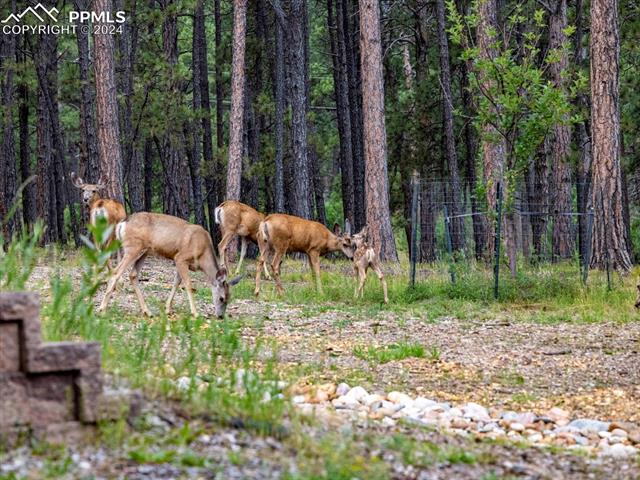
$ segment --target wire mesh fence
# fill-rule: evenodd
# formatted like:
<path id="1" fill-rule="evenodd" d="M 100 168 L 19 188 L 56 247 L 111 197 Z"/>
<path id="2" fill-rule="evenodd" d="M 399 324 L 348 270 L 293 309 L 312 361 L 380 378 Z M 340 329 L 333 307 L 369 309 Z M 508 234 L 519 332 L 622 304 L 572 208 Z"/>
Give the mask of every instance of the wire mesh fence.
<path id="1" fill-rule="evenodd" d="M 466 179 L 461 180 L 455 192 L 450 180 L 422 180 L 414 176 L 412 187 L 410 254 L 410 284 L 415 285 L 417 265 L 423 263 L 446 265 L 451 282 L 456 283 L 468 263 L 477 261 L 492 269 L 495 298 L 499 296 L 500 274 L 516 276 L 521 269 L 554 263 L 573 266 L 563 271 L 572 271 L 583 283 L 587 282 L 589 272 L 591 236 L 594 212 L 581 198 L 586 199 L 587 185 L 573 185 L 572 189 L 564 191 L 564 198 L 553 192 L 527 191 L 526 185 L 519 189 L 513 189 L 506 195 L 499 183 L 495 185 L 493 198 L 487 201 L 486 186 Z"/>

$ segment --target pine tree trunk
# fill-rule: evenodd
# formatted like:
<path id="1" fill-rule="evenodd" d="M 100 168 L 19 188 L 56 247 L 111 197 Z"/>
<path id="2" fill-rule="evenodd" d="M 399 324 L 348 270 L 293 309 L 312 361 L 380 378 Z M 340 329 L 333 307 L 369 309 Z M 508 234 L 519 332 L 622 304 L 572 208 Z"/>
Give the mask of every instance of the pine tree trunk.
<path id="1" fill-rule="evenodd" d="M 32 173 L 30 162 L 30 144 L 29 121 L 29 84 L 26 78 L 22 78 L 18 86 L 19 108 L 19 152 L 21 176 L 21 181 L 25 183 Z M 25 225 L 30 226 L 36 221 L 36 212 L 35 187 L 32 182 L 23 190 L 22 199 L 23 221 Z M 22 53 L 19 53 L 17 60 L 21 68 L 25 68 L 27 59 L 26 52 L 28 47 L 26 37 L 22 46 Z"/>
<path id="2" fill-rule="evenodd" d="M 14 96 L 14 76 L 16 57 L 16 35 L 3 35 L 0 39 L 0 60 L 1 74 L 0 97 L 1 102 L 0 123 L 2 132 L 0 140 L 0 166 L 2 170 L 0 182 L 0 221 L 2 221 L 4 238 L 7 239 L 19 231 L 21 216 L 18 210 L 11 218 L 5 217 L 16 200 L 15 196 L 17 189 L 16 155 L 15 148 L 13 118 Z M 12 2 L 12 12 L 15 12 L 15 2 Z"/>
<path id="3" fill-rule="evenodd" d="M 146 138 L 144 146 L 143 162 L 144 164 L 144 210 L 150 212 L 153 207 L 153 143 L 151 138 Z"/>
<path id="4" fill-rule="evenodd" d="M 389 204 L 389 193 L 387 169 L 387 144 L 384 111 L 384 91 L 382 65 L 382 55 L 380 31 L 379 5 L 377 0 L 364 0 L 360 5 L 360 45 L 362 68 L 363 130 L 365 171 L 366 217 L 373 245 L 379 253 L 382 260 L 397 261 L 397 255 L 391 223 Z"/>
<path id="5" fill-rule="evenodd" d="M 107 180 L 106 195 L 124 204 L 122 159 L 120 145 L 120 131 L 118 121 L 118 108 L 116 92 L 114 57 L 114 39 L 112 35 L 94 35 L 94 75 L 96 87 L 97 138 L 101 172 Z M 93 0 L 91 9 L 95 12 L 113 12 L 112 0 Z M 109 25 L 105 22 L 97 22 L 96 25 Z"/>
<path id="6" fill-rule="evenodd" d="M 495 140 L 496 134 L 494 127 L 486 123 L 482 127 L 482 159 L 484 180 L 486 191 L 487 211 L 494 212 L 496 208 L 497 192 L 497 185 L 501 182 L 503 194 L 508 191 L 504 182 L 505 144 L 503 140 Z M 479 3 L 479 21 L 476 33 L 480 59 L 489 60 L 495 57 L 496 53 L 492 45 L 495 40 L 490 33 L 498 31 L 496 0 L 486 0 Z M 492 225 L 488 225 L 486 231 L 486 254 L 491 258 L 495 248 L 495 229 Z M 490 85 L 491 80 L 486 78 L 480 78 L 480 82 L 484 84 L 485 88 Z"/>
<path id="7" fill-rule="evenodd" d="M 445 7 L 444 0 L 436 0 L 437 22 L 440 64 L 440 78 L 443 97 L 442 103 L 443 113 L 443 124 L 446 161 L 449 175 L 451 203 L 448 214 L 455 217 L 461 213 L 461 192 L 453 120 L 453 98 L 451 92 L 451 77 L 448 42 L 446 34 L 445 15 Z M 451 228 L 452 246 L 455 251 L 464 249 L 465 244 L 463 219 L 459 217 L 451 220 Z"/>
<path id="8" fill-rule="evenodd" d="M 91 65 L 89 47 L 89 35 L 83 28 L 76 29 L 80 86 L 80 157 L 80 175 L 89 183 L 97 183 L 100 176 L 100 169 L 99 158 L 94 117 L 95 113 L 95 97 L 94 88 L 90 73 Z M 89 0 L 75 0 L 75 8 L 81 11 L 89 9 Z"/>
<path id="9" fill-rule="evenodd" d="M 227 172 L 226 199 L 240 200 L 242 171 L 243 133 L 244 121 L 244 107 L 245 61 L 247 0 L 234 0 L 233 50 L 232 65 L 231 106 L 229 153 Z"/>
<path id="10" fill-rule="evenodd" d="M 196 224 L 205 226 L 204 207 L 202 193 L 201 161 L 202 147 L 201 142 L 203 138 L 203 125 L 201 119 L 197 117 L 204 115 L 203 108 L 201 85 L 203 62 L 201 57 L 202 53 L 202 36 L 204 32 L 204 9 L 202 0 L 197 0 L 195 6 L 193 18 L 192 53 L 192 82 L 193 86 L 192 101 L 194 111 L 197 115 L 189 127 L 191 131 L 191 157 L 189 161 L 189 165 L 192 183 L 193 197 L 193 210 Z"/>
<path id="11" fill-rule="evenodd" d="M 214 67 L 215 71 L 216 111 L 216 144 L 215 165 L 213 169 L 214 180 L 210 187 L 215 188 L 213 195 L 209 189 L 209 196 L 214 195 L 215 202 L 209 203 L 211 228 L 213 230 L 212 212 L 211 207 L 215 207 L 223 201 L 225 193 L 224 189 L 225 183 L 220 156 L 220 153 L 224 146 L 223 103 L 224 91 L 222 73 L 222 26 L 220 6 L 220 0 L 214 0 L 214 11 L 215 33 L 214 39 L 216 59 Z"/>
<path id="12" fill-rule="evenodd" d="M 571 132 L 569 124 L 556 124 L 552 133 L 551 159 L 552 167 L 552 186 L 551 207 L 554 221 L 552 238 L 554 258 L 568 259 L 573 255 L 574 243 L 572 228 L 572 217 L 566 214 L 572 212 L 572 170 L 569 161 L 571 137 Z M 549 30 L 549 48 L 560 52 L 559 62 L 550 63 L 549 68 L 553 83 L 557 89 L 566 90 L 563 74 L 567 71 L 569 62 L 567 53 L 562 46 L 568 41 L 564 30 L 568 27 L 567 16 L 567 5 L 566 0 L 556 0 L 551 12 Z"/>
<path id="13" fill-rule="evenodd" d="M 351 226 L 355 225 L 354 196 L 354 183 L 351 128 L 349 89 L 347 71 L 347 61 L 343 13 L 340 0 L 338 2 L 335 14 L 332 0 L 328 0 L 327 5 L 328 17 L 328 25 L 333 64 L 334 92 L 336 107 L 338 134 L 340 142 L 340 154 L 341 188 L 343 207 L 343 218 L 350 221 Z"/>
<path id="14" fill-rule="evenodd" d="M 275 175 L 274 179 L 275 183 L 275 208 L 276 212 L 285 212 L 284 171 L 284 112 L 285 106 L 284 89 L 285 85 L 284 62 L 284 19 L 278 15 L 276 20 L 275 39 L 275 73 L 274 78 L 275 100 Z"/>
<path id="15" fill-rule="evenodd" d="M 609 263 L 611 267 L 623 272 L 630 271 L 632 264 L 628 246 L 628 238 L 624 215 L 624 205 L 620 156 L 619 65 L 619 52 L 618 9 L 617 1 L 591 0 L 591 28 L 590 51 L 591 55 L 592 141 L 592 203 L 595 213 L 593 229 L 591 266 L 603 269 Z"/>

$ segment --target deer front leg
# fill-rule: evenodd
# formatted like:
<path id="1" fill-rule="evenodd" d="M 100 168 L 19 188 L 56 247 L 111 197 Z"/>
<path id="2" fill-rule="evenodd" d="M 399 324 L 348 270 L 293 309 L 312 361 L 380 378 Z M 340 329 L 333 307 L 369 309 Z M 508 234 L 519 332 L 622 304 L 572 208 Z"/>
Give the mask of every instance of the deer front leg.
<path id="1" fill-rule="evenodd" d="M 198 316 L 193 295 L 191 283 L 189 275 L 189 269 L 188 264 L 183 261 L 176 260 L 176 266 L 185 288 L 189 302 L 191 313 L 194 318 Z"/>
<path id="2" fill-rule="evenodd" d="M 358 271 L 359 283 L 358 287 L 359 297 L 363 299 L 364 291 L 364 287 L 366 280 L 367 273 L 366 268 L 366 266 L 359 265 Z"/>
<path id="3" fill-rule="evenodd" d="M 137 252 L 135 253 L 125 253 L 124 257 L 116 268 L 107 285 L 107 288 L 101 304 L 97 310 L 97 312 L 103 312 L 107 307 L 114 290 L 117 282 L 122 275 L 123 275 L 127 268 L 139 258 L 141 254 Z"/>
<path id="4" fill-rule="evenodd" d="M 171 314 L 172 308 L 172 303 L 176 292 L 178 288 L 181 283 L 181 278 L 180 273 L 176 270 L 175 274 L 174 283 L 172 289 L 168 298 L 166 302 L 165 310 L 167 315 Z"/>
<path id="5" fill-rule="evenodd" d="M 320 273 L 319 252 L 310 252 L 308 255 L 309 260 L 314 277 L 315 275 L 316 286 L 317 292 L 321 294 L 322 292 L 322 287 Z"/>
<path id="6" fill-rule="evenodd" d="M 279 295 L 285 294 L 283 289 L 280 277 L 280 267 L 283 255 L 283 253 L 276 251 L 272 257 L 271 266 L 272 273 L 274 280 L 276 284 L 276 289 Z"/>
<path id="7" fill-rule="evenodd" d="M 357 299 L 358 297 L 358 283 L 357 281 L 359 277 L 359 269 L 357 265 L 355 263 L 353 266 L 354 273 L 354 277 L 356 280 L 356 282 L 354 282 L 354 299 Z"/>

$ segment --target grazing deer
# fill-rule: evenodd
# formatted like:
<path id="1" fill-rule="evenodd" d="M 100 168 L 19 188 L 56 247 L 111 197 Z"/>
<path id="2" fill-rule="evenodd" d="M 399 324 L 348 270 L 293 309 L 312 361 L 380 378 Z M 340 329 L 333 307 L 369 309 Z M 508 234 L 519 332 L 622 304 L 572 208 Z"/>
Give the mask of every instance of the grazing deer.
<path id="1" fill-rule="evenodd" d="M 247 244 L 247 239 L 257 244 L 257 236 L 260 223 L 266 216 L 246 204 L 233 200 L 227 200 L 214 209 L 214 215 L 215 221 L 220 227 L 222 238 L 218 246 L 218 252 L 221 264 L 226 268 L 226 248 L 236 233 L 241 239 L 241 249 L 240 256 L 236 270 L 236 274 L 240 272 L 242 263 L 246 254 Z M 265 275 L 269 277 L 265 264 Z"/>
<path id="2" fill-rule="evenodd" d="M 104 217 L 109 225 L 115 226 L 120 222 L 126 219 L 126 212 L 124 206 L 119 202 L 115 200 L 103 198 L 99 195 L 99 191 L 105 189 L 105 181 L 102 177 L 97 184 L 88 184 L 84 182 L 82 178 L 78 177 L 75 172 L 71 172 L 71 177 L 73 185 L 83 191 L 82 198 L 83 204 L 89 209 L 90 215 L 90 224 L 95 226 L 99 217 Z M 106 246 L 110 245 L 115 237 L 115 229 L 109 239 Z"/>
<path id="3" fill-rule="evenodd" d="M 352 254 L 350 236 L 342 234 L 339 224 L 335 224 L 333 233 L 320 223 L 285 214 L 273 214 L 268 216 L 261 222 L 257 238 L 260 251 L 259 263 L 256 269 L 256 278 L 255 295 L 258 296 L 260 291 L 260 276 L 266 261 L 270 260 L 271 271 L 276 284 L 277 290 L 281 295 L 284 291 L 280 279 L 280 266 L 284 255 L 288 252 L 301 252 L 307 255 L 315 277 L 318 292 L 322 292 L 319 257 L 329 252 L 342 251 L 349 259 Z"/>
<path id="4" fill-rule="evenodd" d="M 197 316 L 189 275 L 189 270 L 195 271 L 200 270 L 204 272 L 211 287 L 216 314 L 219 318 L 223 318 L 230 296 L 230 286 L 235 285 L 241 276 L 227 283 L 227 270 L 219 266 L 210 235 L 204 228 L 173 216 L 155 213 L 140 212 L 132 215 L 125 221 L 119 223 L 116 228 L 117 239 L 121 241 L 124 254 L 123 258 L 116 268 L 108 283 L 106 292 L 98 311 L 102 311 L 106 308 L 118 280 L 131 265 L 133 265 L 129 277 L 143 314 L 151 316 L 140 289 L 137 277 L 148 254 L 169 259 L 175 261 L 176 273 L 172 289 L 166 303 L 166 312 L 170 313 L 173 299 L 179 285 L 183 283 L 187 294 L 192 315 Z"/>
<path id="5" fill-rule="evenodd" d="M 359 282 L 354 291 L 354 298 L 362 297 L 364 292 L 364 286 L 367 276 L 367 272 L 369 268 L 373 269 L 377 275 L 382 285 L 384 296 L 384 302 L 388 303 L 387 285 L 382 271 L 379 258 L 374 249 L 369 243 L 368 230 L 368 226 L 366 226 L 359 232 L 351 237 L 352 244 L 354 248 L 353 255 L 354 273 L 358 276 Z"/>

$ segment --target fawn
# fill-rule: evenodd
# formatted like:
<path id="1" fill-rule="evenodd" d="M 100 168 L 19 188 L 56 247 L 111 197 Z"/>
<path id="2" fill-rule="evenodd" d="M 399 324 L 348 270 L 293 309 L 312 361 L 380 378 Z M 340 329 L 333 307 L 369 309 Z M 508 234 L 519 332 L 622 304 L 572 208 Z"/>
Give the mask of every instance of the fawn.
<path id="1" fill-rule="evenodd" d="M 352 244 L 355 249 L 352 257 L 354 272 L 358 275 L 359 282 L 355 289 L 354 298 L 362 297 L 368 269 L 373 269 L 377 275 L 382 285 L 384 296 L 384 303 L 388 303 L 387 285 L 381 267 L 381 262 L 373 247 L 369 244 L 368 231 L 368 226 L 366 226 L 359 232 L 351 237 Z"/>

